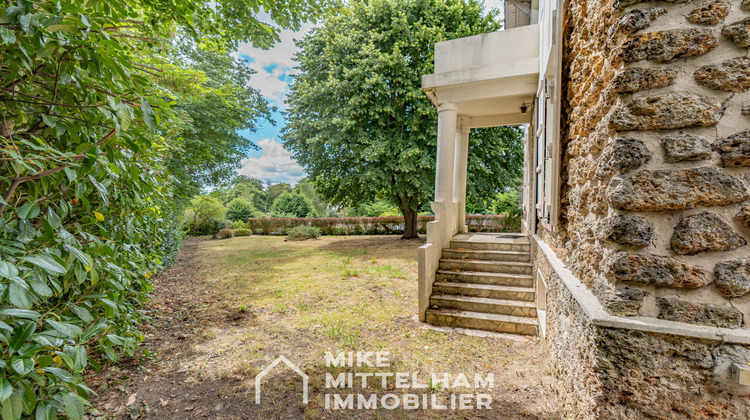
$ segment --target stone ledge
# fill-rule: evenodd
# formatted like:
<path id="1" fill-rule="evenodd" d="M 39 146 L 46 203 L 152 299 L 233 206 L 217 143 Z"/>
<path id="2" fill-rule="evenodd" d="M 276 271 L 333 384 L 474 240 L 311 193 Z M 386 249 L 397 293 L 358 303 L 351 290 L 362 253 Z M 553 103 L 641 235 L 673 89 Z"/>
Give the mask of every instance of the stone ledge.
<path id="1" fill-rule="evenodd" d="M 595 326 L 610 328 L 627 329 L 648 332 L 681 336 L 726 343 L 743 344 L 750 344 L 750 331 L 696 325 L 645 317 L 620 317 L 609 314 L 590 290 L 583 285 L 580 281 L 565 265 L 556 255 L 552 249 L 537 235 L 533 235 L 534 242 L 544 254 L 551 267 Z"/>

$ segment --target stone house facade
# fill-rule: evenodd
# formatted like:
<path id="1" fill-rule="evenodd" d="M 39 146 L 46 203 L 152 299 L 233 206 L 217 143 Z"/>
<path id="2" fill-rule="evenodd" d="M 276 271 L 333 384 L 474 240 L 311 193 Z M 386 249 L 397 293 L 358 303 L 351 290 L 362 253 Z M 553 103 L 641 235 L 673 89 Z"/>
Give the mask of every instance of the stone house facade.
<path id="1" fill-rule="evenodd" d="M 471 146 L 469 132 L 474 127 L 525 124 L 528 128 L 524 185 L 524 225 L 530 259 L 523 273 L 533 279 L 536 332 L 543 338 L 553 366 L 561 413 L 569 419 L 604 418 L 750 418 L 750 159 L 750 0 L 669 0 L 658 2 L 631 0 L 534 0 L 528 7 L 530 26 L 436 44 L 435 74 L 423 77 L 423 87 L 439 111 L 435 220 L 428 228 L 428 243 L 420 249 L 420 320 L 473 327 L 465 317 L 483 318 L 479 328 L 513 320 L 455 312 L 439 318 L 431 299 L 448 279 L 445 252 L 457 252 L 452 242 L 465 231 L 463 215 L 466 176 L 465 149 Z M 486 307 L 500 303 L 470 298 Z"/>

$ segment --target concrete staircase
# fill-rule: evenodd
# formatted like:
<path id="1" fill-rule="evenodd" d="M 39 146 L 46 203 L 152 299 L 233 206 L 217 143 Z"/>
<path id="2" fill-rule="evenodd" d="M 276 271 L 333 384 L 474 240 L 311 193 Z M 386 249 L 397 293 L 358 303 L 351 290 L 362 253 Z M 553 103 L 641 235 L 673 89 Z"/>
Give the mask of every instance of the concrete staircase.
<path id="1" fill-rule="evenodd" d="M 444 249 L 430 299 L 430 306 L 426 313 L 426 319 L 428 323 L 514 334 L 537 335 L 537 324 L 529 240 L 524 234 L 484 234 L 459 234 L 454 237 L 449 249 Z"/>

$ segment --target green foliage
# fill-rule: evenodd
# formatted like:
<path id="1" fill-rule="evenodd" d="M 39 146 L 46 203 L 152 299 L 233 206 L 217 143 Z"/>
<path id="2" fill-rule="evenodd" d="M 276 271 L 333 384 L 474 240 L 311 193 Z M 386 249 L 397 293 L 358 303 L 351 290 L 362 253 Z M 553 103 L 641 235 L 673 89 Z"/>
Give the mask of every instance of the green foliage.
<path id="1" fill-rule="evenodd" d="M 232 229 L 222 229 L 215 235 L 216 239 L 227 239 L 232 238 L 234 237 L 234 233 Z"/>
<path id="2" fill-rule="evenodd" d="M 191 207 L 186 212 L 193 221 L 201 220 L 222 219 L 226 211 L 223 205 L 213 197 L 207 196 L 198 196 L 193 198 L 190 202 Z"/>
<path id="3" fill-rule="evenodd" d="M 378 200 L 373 202 L 358 206 L 347 210 L 347 216 L 374 217 L 398 216 L 399 212 L 398 209 L 388 202 L 382 200 Z"/>
<path id="4" fill-rule="evenodd" d="M 245 221 L 253 216 L 255 211 L 250 203 L 240 198 L 236 198 L 230 202 L 227 208 L 226 215 L 227 219 L 235 222 L 240 221 Z"/>
<path id="5" fill-rule="evenodd" d="M 306 226 L 301 225 L 292 228 L 288 230 L 288 238 L 291 240 L 300 240 L 320 238 L 321 234 L 320 229 L 316 227 Z"/>
<path id="6" fill-rule="evenodd" d="M 238 134 L 238 130 L 255 131 L 260 119 L 270 120 L 270 113 L 273 109 L 261 95 L 259 91 L 250 87 L 253 72 L 246 61 L 234 59 L 228 52 L 207 50 L 181 38 L 169 52 L 163 76 L 158 81 L 174 94 L 173 100 L 178 104 L 175 108 L 188 122 L 178 135 L 182 138 L 181 152 L 172 156 L 168 163 L 171 172 L 177 176 L 182 194 L 191 195 L 199 191 L 201 187 L 216 185 L 227 182 L 234 177 L 242 159 L 247 155 L 248 150 L 258 148 L 249 139 Z M 252 201 L 252 192 L 243 192 L 245 200 Z M 245 187 L 249 184 L 237 184 Z"/>
<path id="7" fill-rule="evenodd" d="M 273 205 L 276 199 L 280 196 L 285 193 L 291 192 L 291 188 L 289 184 L 283 183 L 277 183 L 279 184 L 269 185 L 266 190 L 266 204 L 269 212 L 271 210 Z"/>
<path id="8" fill-rule="evenodd" d="M 315 217 L 313 208 L 309 200 L 305 197 L 299 194 L 285 192 L 276 199 L 271 209 L 271 213 L 272 217 Z"/>
<path id="9" fill-rule="evenodd" d="M 35 418 L 82 418 L 91 391 L 82 381 L 85 371 L 115 360 L 119 352 L 132 353 L 143 336 L 137 329 L 142 314 L 137 309 L 151 287 L 149 279 L 173 259 L 180 239 L 177 222 L 183 209 L 174 194 L 173 179 L 166 164 L 184 147 L 179 133 L 219 135 L 199 122 L 207 121 L 201 110 L 218 103 L 234 113 L 231 121 L 217 132 L 237 123 L 244 86 L 230 90 L 224 80 L 215 85 L 202 78 L 207 74 L 245 80 L 235 76 L 240 66 L 223 53 L 207 54 L 206 45 L 233 52 L 238 42 L 250 41 L 265 47 L 278 38 L 279 26 L 297 30 L 303 20 L 319 15 L 327 1 L 265 2 L 262 8 L 277 24 L 264 24 L 254 17 L 261 7 L 246 0 L 111 1 L 16 0 L 0 6 L 0 185 L 0 342 L 4 343 L 0 359 L 0 409 L 3 419 Z M 179 76 L 162 58 L 171 55 L 162 41 L 176 34 L 186 34 L 203 57 L 191 56 L 195 66 Z M 202 96 L 191 103 L 179 95 L 171 77 L 183 81 L 194 75 Z M 222 72 L 207 65 L 231 66 Z"/>
<path id="10" fill-rule="evenodd" d="M 298 182 L 293 189 L 294 192 L 304 196 L 308 199 L 312 206 L 316 215 L 325 215 L 328 211 L 328 204 L 322 196 L 316 191 L 315 186 L 311 181 L 306 178 Z"/>
<path id="11" fill-rule="evenodd" d="M 302 50 L 295 56 L 301 65 L 288 98 L 288 124 L 283 133 L 285 146 L 305 168 L 321 194 L 330 202 L 351 206 L 383 196 L 404 214 L 407 224 L 406 238 L 416 236 L 416 215 L 420 207 L 431 199 L 434 190 L 437 116 L 433 106 L 421 90 L 421 76 L 433 72 L 434 42 L 494 31 L 500 28 L 494 12 L 484 16 L 482 4 L 476 0 L 353 0 L 346 12 L 333 16 L 298 43 Z M 480 160 L 488 159 L 485 153 Z"/>
<path id="12" fill-rule="evenodd" d="M 519 127 L 497 127 L 489 128 L 475 129 L 471 132 L 467 173 L 467 208 L 473 208 L 485 212 L 498 193 L 517 186 L 518 180 L 522 178 L 523 166 L 524 129 Z"/>
<path id="13" fill-rule="evenodd" d="M 189 236 L 214 235 L 223 229 L 232 228 L 232 222 L 224 219 L 204 219 L 191 222 L 186 226 L 185 231 Z"/>
<path id="14" fill-rule="evenodd" d="M 252 231 L 250 229 L 244 228 L 238 228 L 233 230 L 234 232 L 234 236 L 238 236 L 236 237 L 243 236 L 248 236 L 252 235 Z"/>
<path id="15" fill-rule="evenodd" d="M 506 192 L 498 193 L 494 202 L 493 203 L 493 210 L 495 214 L 501 214 L 513 216 L 518 216 L 522 215 L 522 210 L 520 204 L 519 189 L 514 189 Z"/>
<path id="16" fill-rule="evenodd" d="M 245 228 L 246 227 L 246 223 L 242 220 L 238 220 L 238 221 L 233 222 L 231 228 L 236 230 L 237 229 Z"/>

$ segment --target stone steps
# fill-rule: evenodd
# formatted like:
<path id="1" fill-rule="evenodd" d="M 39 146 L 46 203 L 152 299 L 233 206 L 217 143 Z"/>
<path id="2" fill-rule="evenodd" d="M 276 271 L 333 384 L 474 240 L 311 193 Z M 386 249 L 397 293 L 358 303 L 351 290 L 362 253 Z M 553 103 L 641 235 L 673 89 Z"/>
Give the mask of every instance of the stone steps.
<path id="1" fill-rule="evenodd" d="M 450 244 L 451 248 L 456 249 L 483 250 L 506 251 L 530 252 L 530 245 L 528 241 L 523 241 L 503 243 L 480 242 L 456 240 L 452 240 Z"/>
<path id="2" fill-rule="evenodd" d="M 512 300 L 528 302 L 533 302 L 535 295 L 534 289 L 530 287 L 521 287 L 466 283 L 450 282 L 435 282 L 433 286 L 433 293 L 443 295 L 454 295 L 480 297 L 487 298 L 507 300 Z"/>
<path id="3" fill-rule="evenodd" d="M 496 286 L 533 287 L 533 279 L 531 275 L 527 274 L 513 274 L 485 272 L 474 272 L 450 270 L 438 270 L 436 273 L 436 281 L 441 282 L 451 282 L 494 285 Z"/>
<path id="4" fill-rule="evenodd" d="M 428 309 L 426 312 L 426 321 L 429 323 L 452 326 L 453 327 L 477 329 L 505 333 L 528 335 L 537 335 L 537 321 L 533 318 L 466 311 L 447 309 Z"/>
<path id="5" fill-rule="evenodd" d="M 535 296 L 529 240 L 525 235 L 483 233 L 479 234 L 460 234 L 453 237 L 450 248 L 443 249 L 426 316 L 426 322 L 464 328 L 469 328 L 514 334 L 535 335 L 537 331 Z"/>
<path id="6" fill-rule="evenodd" d="M 476 260 L 453 259 L 447 258 L 441 258 L 438 269 L 444 270 L 483 272 L 505 273 L 508 274 L 531 274 L 533 265 L 529 262 L 496 261 Z"/>
<path id="7" fill-rule="evenodd" d="M 443 249 L 442 256 L 447 259 L 457 259 L 476 260 L 495 261 L 528 262 L 530 258 L 529 252 L 525 251 L 508 251 L 486 250 L 458 249 L 451 248 L 447 249 Z"/>
<path id="8" fill-rule="evenodd" d="M 506 315 L 521 317 L 536 317 L 536 310 L 533 302 L 510 300 L 505 300 L 489 298 L 468 296 L 450 295 L 441 295 L 433 293 L 430 299 L 430 306 L 435 309 L 450 309 L 471 312 Z"/>

